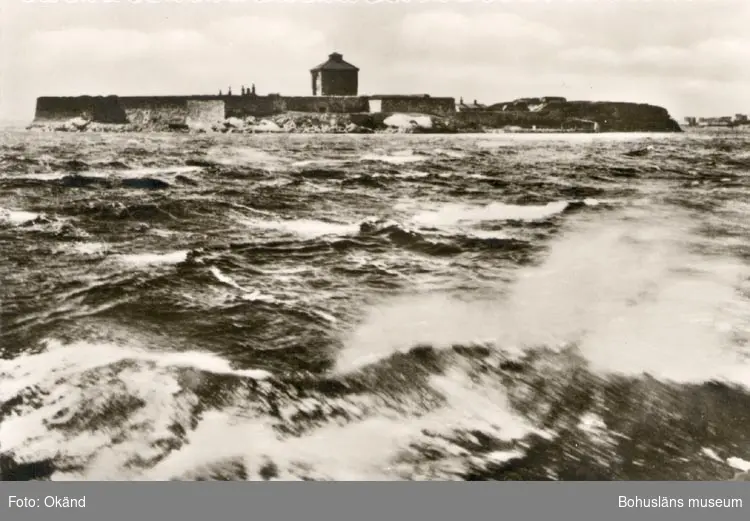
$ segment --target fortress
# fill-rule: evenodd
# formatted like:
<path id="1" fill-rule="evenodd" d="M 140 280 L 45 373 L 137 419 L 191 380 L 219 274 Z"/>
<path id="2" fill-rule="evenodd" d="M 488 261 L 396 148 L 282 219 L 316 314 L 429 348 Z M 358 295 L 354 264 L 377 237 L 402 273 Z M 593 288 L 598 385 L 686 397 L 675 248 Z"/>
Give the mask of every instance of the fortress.
<path id="1" fill-rule="evenodd" d="M 177 124 L 201 121 L 212 122 L 232 117 L 243 118 L 250 116 L 265 117 L 285 112 L 343 113 L 411 112 L 446 116 L 455 112 L 455 99 L 448 97 L 432 97 L 428 95 L 382 95 L 368 96 L 358 95 L 359 69 L 343 60 L 343 55 L 333 52 L 327 61 L 311 69 L 312 96 L 283 96 L 279 94 L 257 95 L 254 86 L 248 90 L 243 86 L 240 94 L 232 94 L 230 90 L 214 95 L 160 96 L 115 96 L 41 97 L 37 99 L 35 121 L 40 122 L 65 120 L 77 117 L 103 123 L 120 123 L 151 124 L 166 123 Z"/>
<path id="2" fill-rule="evenodd" d="M 486 129 L 512 128 L 550 131 L 678 131 L 682 130 L 664 108 L 652 105 L 620 102 L 569 101 L 559 96 L 523 98 L 491 105 L 458 102 L 453 97 L 433 97 L 427 94 L 413 95 L 359 95 L 359 68 L 345 61 L 342 55 L 334 52 L 324 62 L 310 70 L 311 96 L 283 96 L 279 94 L 257 95 L 255 85 L 249 88 L 242 87 L 239 94 L 232 94 L 231 87 L 225 94 L 220 91 L 215 95 L 157 96 L 115 96 L 37 97 L 34 125 L 44 126 L 48 124 L 82 118 L 89 122 L 132 125 L 141 129 L 167 129 L 216 124 L 232 118 L 270 118 L 284 113 L 341 114 L 350 119 L 364 120 L 381 129 L 384 120 L 389 114 L 400 113 L 429 115 L 442 119 L 442 127 L 458 131 L 482 131 Z"/>

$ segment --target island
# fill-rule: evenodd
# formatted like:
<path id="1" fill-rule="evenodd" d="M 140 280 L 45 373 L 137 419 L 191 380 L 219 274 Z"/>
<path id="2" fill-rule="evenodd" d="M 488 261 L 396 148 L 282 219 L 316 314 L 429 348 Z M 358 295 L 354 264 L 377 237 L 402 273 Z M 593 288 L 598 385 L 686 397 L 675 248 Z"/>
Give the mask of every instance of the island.
<path id="1" fill-rule="evenodd" d="M 601 101 L 571 101 L 559 96 L 523 98 L 488 105 L 426 94 L 398 94 L 358 95 L 359 69 L 344 60 L 340 53 L 332 53 L 325 62 L 311 69 L 312 96 L 283 96 L 277 93 L 258 95 L 254 84 L 233 94 L 231 88 L 213 95 L 125 96 L 47 96 L 37 98 L 35 117 L 29 128 L 52 131 L 178 132 L 309 133 L 370 133 L 381 132 L 404 133 L 519 132 L 682 132 L 681 127 L 663 107 L 639 103 Z"/>

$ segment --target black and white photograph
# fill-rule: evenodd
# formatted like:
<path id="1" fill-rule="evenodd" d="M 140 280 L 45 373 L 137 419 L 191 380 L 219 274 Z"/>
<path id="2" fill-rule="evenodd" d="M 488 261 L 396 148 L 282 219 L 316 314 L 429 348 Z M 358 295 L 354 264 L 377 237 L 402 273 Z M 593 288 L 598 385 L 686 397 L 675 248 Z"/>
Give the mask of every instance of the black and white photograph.
<path id="1" fill-rule="evenodd" d="M 739 0 L 359 1 L 3 0 L 0 9 L 0 481 L 745 481 L 750 475 L 750 2 Z"/>

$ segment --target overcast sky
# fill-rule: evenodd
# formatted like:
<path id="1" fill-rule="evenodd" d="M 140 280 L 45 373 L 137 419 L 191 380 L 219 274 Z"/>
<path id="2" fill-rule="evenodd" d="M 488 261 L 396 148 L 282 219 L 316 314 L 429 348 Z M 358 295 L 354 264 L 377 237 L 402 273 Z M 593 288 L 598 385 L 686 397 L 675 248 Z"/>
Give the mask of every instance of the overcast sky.
<path id="1" fill-rule="evenodd" d="M 235 92 L 254 81 L 259 94 L 311 95 L 309 69 L 325 60 L 331 51 L 341 52 L 344 59 L 360 67 L 360 93 L 429 93 L 490 103 L 528 96 L 561 95 L 573 99 L 614 100 L 652 103 L 666 107 L 674 117 L 724 115 L 750 111 L 750 0 L 558 0 L 474 2 L 456 1 L 402 3 L 366 1 L 304 2 L 215 0 L 0 0 L 0 119 L 32 119 L 37 95 L 117 94 L 124 95 L 217 93 L 231 85 Z"/>

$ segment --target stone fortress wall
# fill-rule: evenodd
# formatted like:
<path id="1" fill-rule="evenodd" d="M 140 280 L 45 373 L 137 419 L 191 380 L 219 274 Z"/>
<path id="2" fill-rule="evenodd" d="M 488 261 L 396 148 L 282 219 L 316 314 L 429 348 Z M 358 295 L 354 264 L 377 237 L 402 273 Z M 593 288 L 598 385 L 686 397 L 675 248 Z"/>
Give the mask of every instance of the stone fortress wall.
<path id="1" fill-rule="evenodd" d="M 132 96 L 124 97 L 112 96 L 42 97 L 37 99 L 35 122 L 62 121 L 79 117 L 102 123 L 129 123 L 136 124 L 159 123 L 186 123 L 189 113 L 188 106 L 194 112 L 200 110 L 208 111 L 211 105 L 211 113 L 218 116 L 217 103 L 223 103 L 224 113 L 220 119 L 232 117 L 244 118 L 249 116 L 264 117 L 286 112 L 343 113 L 370 113 L 370 96 L 281 96 L 277 95 L 257 96 L 226 95 L 222 96 L 197 95 L 192 96 Z M 405 97 L 394 98 L 393 102 L 387 101 L 390 112 L 408 112 L 444 115 L 455 110 L 453 98 Z M 206 109 L 198 109 L 205 102 Z"/>
<path id="2" fill-rule="evenodd" d="M 654 105 L 619 102 L 567 101 L 555 98 L 536 105 L 530 101 L 518 100 L 486 107 L 456 105 L 454 98 L 422 95 L 412 96 L 283 96 L 271 94 L 264 95 L 124 96 L 41 97 L 37 99 L 35 123 L 66 121 L 78 117 L 101 123 L 128 123 L 146 128 L 162 128 L 189 124 L 190 119 L 208 124 L 228 118 L 267 117 L 290 112 L 309 113 L 321 113 L 382 116 L 394 113 L 426 114 L 448 118 L 457 128 L 472 129 L 518 127 L 532 129 L 563 129 L 576 128 L 607 132 L 662 131 L 681 131 L 679 124 L 671 118 L 667 110 Z"/>

